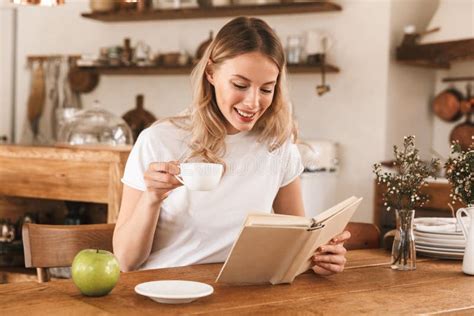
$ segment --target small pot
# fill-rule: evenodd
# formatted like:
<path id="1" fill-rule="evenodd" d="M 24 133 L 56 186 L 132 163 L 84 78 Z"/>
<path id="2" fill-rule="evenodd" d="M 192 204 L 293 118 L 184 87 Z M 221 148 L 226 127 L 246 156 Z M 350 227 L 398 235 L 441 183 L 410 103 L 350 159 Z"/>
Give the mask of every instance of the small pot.
<path id="1" fill-rule="evenodd" d="M 453 122 L 457 120 L 462 117 L 461 107 L 461 103 L 463 99 L 462 93 L 457 90 L 453 88 L 451 88 L 444 91 L 437 96 L 433 101 L 432 105 L 434 113 L 441 119 L 448 122 Z"/>
<path id="2" fill-rule="evenodd" d="M 474 131 L 474 123 L 472 123 L 470 116 L 473 114 L 466 114 L 466 121 L 460 124 L 456 125 L 450 134 L 450 142 L 458 141 L 463 151 L 467 151 L 474 141 L 473 139 Z"/>
<path id="3" fill-rule="evenodd" d="M 118 2 L 114 0 L 90 0 L 89 3 L 90 9 L 94 12 L 102 12 L 100 13 L 115 11 L 118 7 Z"/>
<path id="4" fill-rule="evenodd" d="M 14 240 L 15 236 L 15 226 L 8 221 L 2 221 L 0 224 L 0 242 L 11 242 Z"/>

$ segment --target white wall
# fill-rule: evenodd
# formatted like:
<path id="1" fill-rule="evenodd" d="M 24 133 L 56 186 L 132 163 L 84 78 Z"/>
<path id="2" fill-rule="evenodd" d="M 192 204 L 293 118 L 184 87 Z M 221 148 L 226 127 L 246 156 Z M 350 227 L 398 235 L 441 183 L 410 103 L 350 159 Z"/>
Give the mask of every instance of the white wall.
<path id="1" fill-rule="evenodd" d="M 393 144 L 401 145 L 405 135 L 416 135 L 416 144 L 425 159 L 431 157 L 432 137 L 433 132 L 432 127 L 433 116 L 429 105 L 434 89 L 434 79 L 435 73 L 432 69 L 422 68 L 404 65 L 396 61 L 396 49 L 403 40 L 403 28 L 407 25 L 414 25 L 417 31 L 425 30 L 432 16 L 438 7 L 439 0 L 423 0 L 413 1 L 398 0 L 392 1 L 391 10 L 390 33 L 390 56 L 388 81 L 387 114 L 385 119 L 387 124 L 385 143 L 385 156 L 391 159 L 393 158 Z"/>
<path id="2" fill-rule="evenodd" d="M 12 138 L 11 132 L 12 126 L 12 88 L 13 58 L 13 48 L 11 44 L 13 40 L 13 10 L 0 4 L 0 81 L 0 136 L 6 135 L 10 141 Z"/>
<path id="3" fill-rule="evenodd" d="M 387 0 L 346 0 L 337 2 L 343 6 L 343 12 L 263 17 L 284 40 L 289 35 L 311 29 L 325 30 L 336 40 L 327 60 L 340 67 L 342 72 L 327 76 L 332 92 L 322 97 L 315 96 L 315 87 L 320 81 L 318 74 L 290 75 L 290 91 L 302 138 L 330 139 L 339 143 L 341 156 L 340 184 L 337 198 L 341 199 L 351 195 L 363 196 L 365 201 L 353 220 L 370 222 L 372 218 L 373 180 L 371 169 L 374 162 L 387 158 L 386 147 L 405 133 L 406 128 L 395 128 L 406 117 L 397 113 L 398 93 L 408 88 L 403 84 L 396 86 L 395 81 L 403 76 L 390 61 L 390 51 L 395 40 L 391 36 L 395 26 L 402 25 L 402 20 L 393 21 L 391 2 Z M 17 133 L 21 130 L 26 111 L 26 105 L 29 89 L 29 73 L 25 67 L 27 54 L 59 54 L 96 53 L 100 47 L 120 44 L 126 36 L 131 37 L 133 45 L 139 38 L 145 41 L 156 51 L 170 51 L 184 49 L 193 53 L 197 46 L 208 37 L 209 30 L 217 31 L 229 18 L 225 18 L 127 23 L 103 23 L 81 18 L 79 13 L 88 11 L 87 3 L 68 1 L 65 6 L 56 8 L 24 7 L 19 8 L 18 64 L 17 123 Z M 161 117 L 173 114 L 184 108 L 190 101 L 189 79 L 185 76 L 102 76 L 99 86 L 91 93 L 83 96 L 84 105 L 90 105 L 94 99 L 99 99 L 105 107 L 120 115 L 132 108 L 136 93 L 145 93 L 145 106 Z M 427 106 L 425 90 L 431 85 L 426 82 L 418 94 L 410 85 L 410 100 L 402 109 Z M 430 139 L 431 129 L 420 126 L 415 130 L 421 139 Z M 427 78 L 423 70 L 408 70 L 419 82 Z M 427 116 L 421 109 L 414 112 Z M 416 20 L 418 14 L 409 14 Z M 388 118 L 398 116 L 393 122 Z M 397 14 L 404 14 L 400 7 Z M 429 124 L 423 119 L 422 124 Z"/>

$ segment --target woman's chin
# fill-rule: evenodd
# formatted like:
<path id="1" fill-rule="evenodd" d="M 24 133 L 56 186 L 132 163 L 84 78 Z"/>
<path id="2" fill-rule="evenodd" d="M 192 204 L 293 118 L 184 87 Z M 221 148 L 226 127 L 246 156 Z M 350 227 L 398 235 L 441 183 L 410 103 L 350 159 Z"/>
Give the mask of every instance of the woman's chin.
<path id="1" fill-rule="evenodd" d="M 255 124 L 232 124 L 231 132 L 232 130 L 233 132 L 233 134 L 241 132 L 246 132 L 251 131 L 254 125 Z"/>

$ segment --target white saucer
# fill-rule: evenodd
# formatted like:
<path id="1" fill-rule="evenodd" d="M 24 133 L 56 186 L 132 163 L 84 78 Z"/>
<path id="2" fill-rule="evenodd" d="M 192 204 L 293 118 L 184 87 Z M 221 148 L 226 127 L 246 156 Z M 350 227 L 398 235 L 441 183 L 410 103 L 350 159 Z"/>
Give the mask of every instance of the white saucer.
<path id="1" fill-rule="evenodd" d="M 155 301 L 168 304 L 178 304 L 191 302 L 199 298 L 207 296 L 212 294 L 214 290 L 213 287 L 207 284 L 193 281 L 171 280 L 167 280 L 163 281 L 154 281 L 138 284 L 135 288 L 136 293 L 146 296 Z"/>

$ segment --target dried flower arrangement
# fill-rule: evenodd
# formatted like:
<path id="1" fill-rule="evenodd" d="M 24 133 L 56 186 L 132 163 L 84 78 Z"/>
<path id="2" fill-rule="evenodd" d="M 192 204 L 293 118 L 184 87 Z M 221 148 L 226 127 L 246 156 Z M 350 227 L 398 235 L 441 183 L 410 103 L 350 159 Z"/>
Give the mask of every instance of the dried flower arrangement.
<path id="1" fill-rule="evenodd" d="M 396 213 L 397 228 L 392 247 L 392 261 L 391 268 L 398 270 L 412 270 L 416 269 L 416 252 L 413 231 L 413 220 L 416 207 L 422 206 L 427 200 L 427 196 L 420 193 L 422 186 L 426 185 L 426 178 L 431 176 L 435 178 L 439 165 L 439 159 L 432 159 L 429 165 L 420 160 L 418 149 L 415 146 L 415 136 L 408 136 L 404 138 L 402 150 L 395 146 L 394 149 L 395 160 L 393 164 L 397 172 L 383 172 L 380 164 L 374 164 L 373 172 L 375 173 L 378 183 L 386 185 L 386 189 L 383 195 L 384 203 L 388 210 L 395 209 Z"/>
<path id="2" fill-rule="evenodd" d="M 439 168 L 439 159 L 432 159 L 429 165 L 420 160 L 419 151 L 415 146 L 415 135 L 404 137 L 403 149 L 399 149 L 395 144 L 394 149 L 395 160 L 393 166 L 399 171 L 395 173 L 383 172 L 380 163 L 374 164 L 373 170 L 379 184 L 385 184 L 388 190 L 383 194 L 384 204 L 388 210 L 393 208 L 399 210 L 410 210 L 423 205 L 427 200 L 427 196 L 420 193 L 421 187 L 426 184 L 426 178 L 431 176 L 435 177 L 436 173 Z"/>
<path id="3" fill-rule="evenodd" d="M 445 164 L 446 176 L 452 187 L 452 193 L 449 195 L 453 198 L 453 202 L 458 201 L 462 202 L 468 206 L 474 206 L 474 192 L 473 188 L 474 184 L 474 144 L 471 144 L 467 151 L 462 151 L 460 144 L 455 142 L 451 147 L 451 155 Z"/>

